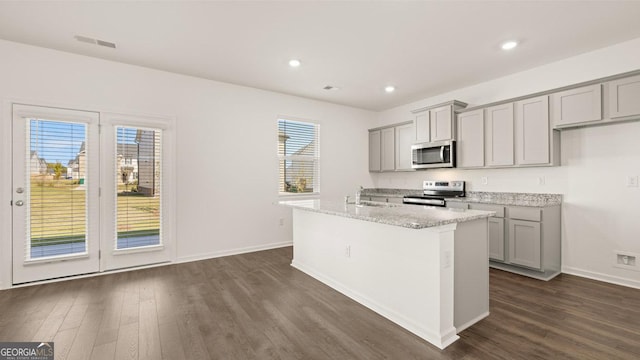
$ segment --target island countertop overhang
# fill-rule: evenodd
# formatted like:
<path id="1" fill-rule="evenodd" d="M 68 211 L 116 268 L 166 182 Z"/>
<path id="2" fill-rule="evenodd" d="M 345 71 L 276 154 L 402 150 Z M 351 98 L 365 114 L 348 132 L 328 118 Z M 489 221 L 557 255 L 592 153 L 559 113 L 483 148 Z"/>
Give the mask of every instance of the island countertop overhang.
<path id="1" fill-rule="evenodd" d="M 313 199 L 314 200 L 292 200 L 276 202 L 280 205 L 302 210 L 338 216 L 413 229 L 421 229 L 475 220 L 489 217 L 495 215 L 495 212 L 489 211 L 458 209 L 398 204 L 380 203 L 364 201 L 359 205 L 337 201 Z"/>

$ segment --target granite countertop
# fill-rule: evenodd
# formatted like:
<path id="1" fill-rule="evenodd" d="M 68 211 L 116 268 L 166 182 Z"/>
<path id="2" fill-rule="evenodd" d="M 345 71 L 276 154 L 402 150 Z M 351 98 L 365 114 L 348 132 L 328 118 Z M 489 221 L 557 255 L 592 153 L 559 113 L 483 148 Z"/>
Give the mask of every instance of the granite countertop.
<path id="1" fill-rule="evenodd" d="M 556 194 L 523 193 L 481 192 L 467 191 L 465 197 L 448 199 L 446 201 L 459 202 L 480 203 L 511 206 L 540 207 L 556 206 L 562 204 L 562 194 Z"/>
<path id="2" fill-rule="evenodd" d="M 539 207 L 544 207 L 561 205 L 562 201 L 562 194 L 530 193 L 489 192 L 467 191 L 465 197 L 457 198 L 448 198 L 447 201 L 454 202 L 458 202 L 479 203 L 512 206 Z M 406 195 L 422 195 L 422 190 L 408 189 L 402 189 L 370 188 L 362 190 L 362 196 L 397 197 L 402 197 Z"/>
<path id="3" fill-rule="evenodd" d="M 389 197 L 394 197 L 401 198 L 407 195 L 422 195 L 422 190 L 406 189 L 401 189 L 379 188 L 368 188 L 361 191 L 361 196 L 366 196 Z"/>
<path id="4" fill-rule="evenodd" d="M 360 207 L 352 203 L 347 204 L 342 201 L 312 200 L 295 200 L 293 201 L 281 201 L 276 204 L 295 208 L 315 212 L 351 218 L 361 220 L 414 229 L 421 229 L 455 223 L 485 218 L 495 215 L 495 212 L 487 211 L 455 209 L 450 209 L 439 207 L 433 207 L 383 203 L 363 201 Z"/>

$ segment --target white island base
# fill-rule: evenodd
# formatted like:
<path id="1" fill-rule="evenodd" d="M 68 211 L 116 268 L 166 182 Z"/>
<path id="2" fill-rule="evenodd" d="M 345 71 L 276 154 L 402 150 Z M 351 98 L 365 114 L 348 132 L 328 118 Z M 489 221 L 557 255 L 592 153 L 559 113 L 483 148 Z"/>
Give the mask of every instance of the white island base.
<path id="1" fill-rule="evenodd" d="M 408 330 L 441 349 L 445 348 L 460 337 L 456 334 L 489 315 L 488 240 L 487 218 L 418 229 L 414 229 L 308 211 L 293 208 L 293 266 Z"/>

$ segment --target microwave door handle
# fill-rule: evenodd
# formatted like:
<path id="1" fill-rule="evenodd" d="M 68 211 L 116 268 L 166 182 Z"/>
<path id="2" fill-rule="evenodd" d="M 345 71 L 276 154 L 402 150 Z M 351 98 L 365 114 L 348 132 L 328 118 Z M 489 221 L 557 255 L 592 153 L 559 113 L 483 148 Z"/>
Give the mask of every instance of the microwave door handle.
<path id="1" fill-rule="evenodd" d="M 444 162 L 444 154 L 445 146 L 441 146 L 440 151 L 440 158 L 441 162 Z"/>

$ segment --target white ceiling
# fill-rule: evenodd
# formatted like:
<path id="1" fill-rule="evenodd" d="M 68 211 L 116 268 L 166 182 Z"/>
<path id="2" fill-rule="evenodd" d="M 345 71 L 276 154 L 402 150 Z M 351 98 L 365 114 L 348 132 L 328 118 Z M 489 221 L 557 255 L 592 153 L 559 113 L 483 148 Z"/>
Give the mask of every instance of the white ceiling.
<path id="1" fill-rule="evenodd" d="M 80 54 L 210 79 L 280 92 L 373 110 L 382 110 L 624 41 L 640 37 L 640 1 L 504 1 L 352 2 L 240 2 L 58 2 L 1 1 L 0 6 L 0 38 Z M 117 43 L 117 50 L 74 41 L 75 34 Z M 501 51 L 500 42 L 516 38 L 522 45 L 508 53 Z M 303 65 L 295 70 L 287 65 L 290 58 L 299 58 Z M 393 84 L 398 90 L 391 94 L 384 93 L 383 86 Z M 325 84 L 340 87 L 338 91 L 323 91 Z"/>

